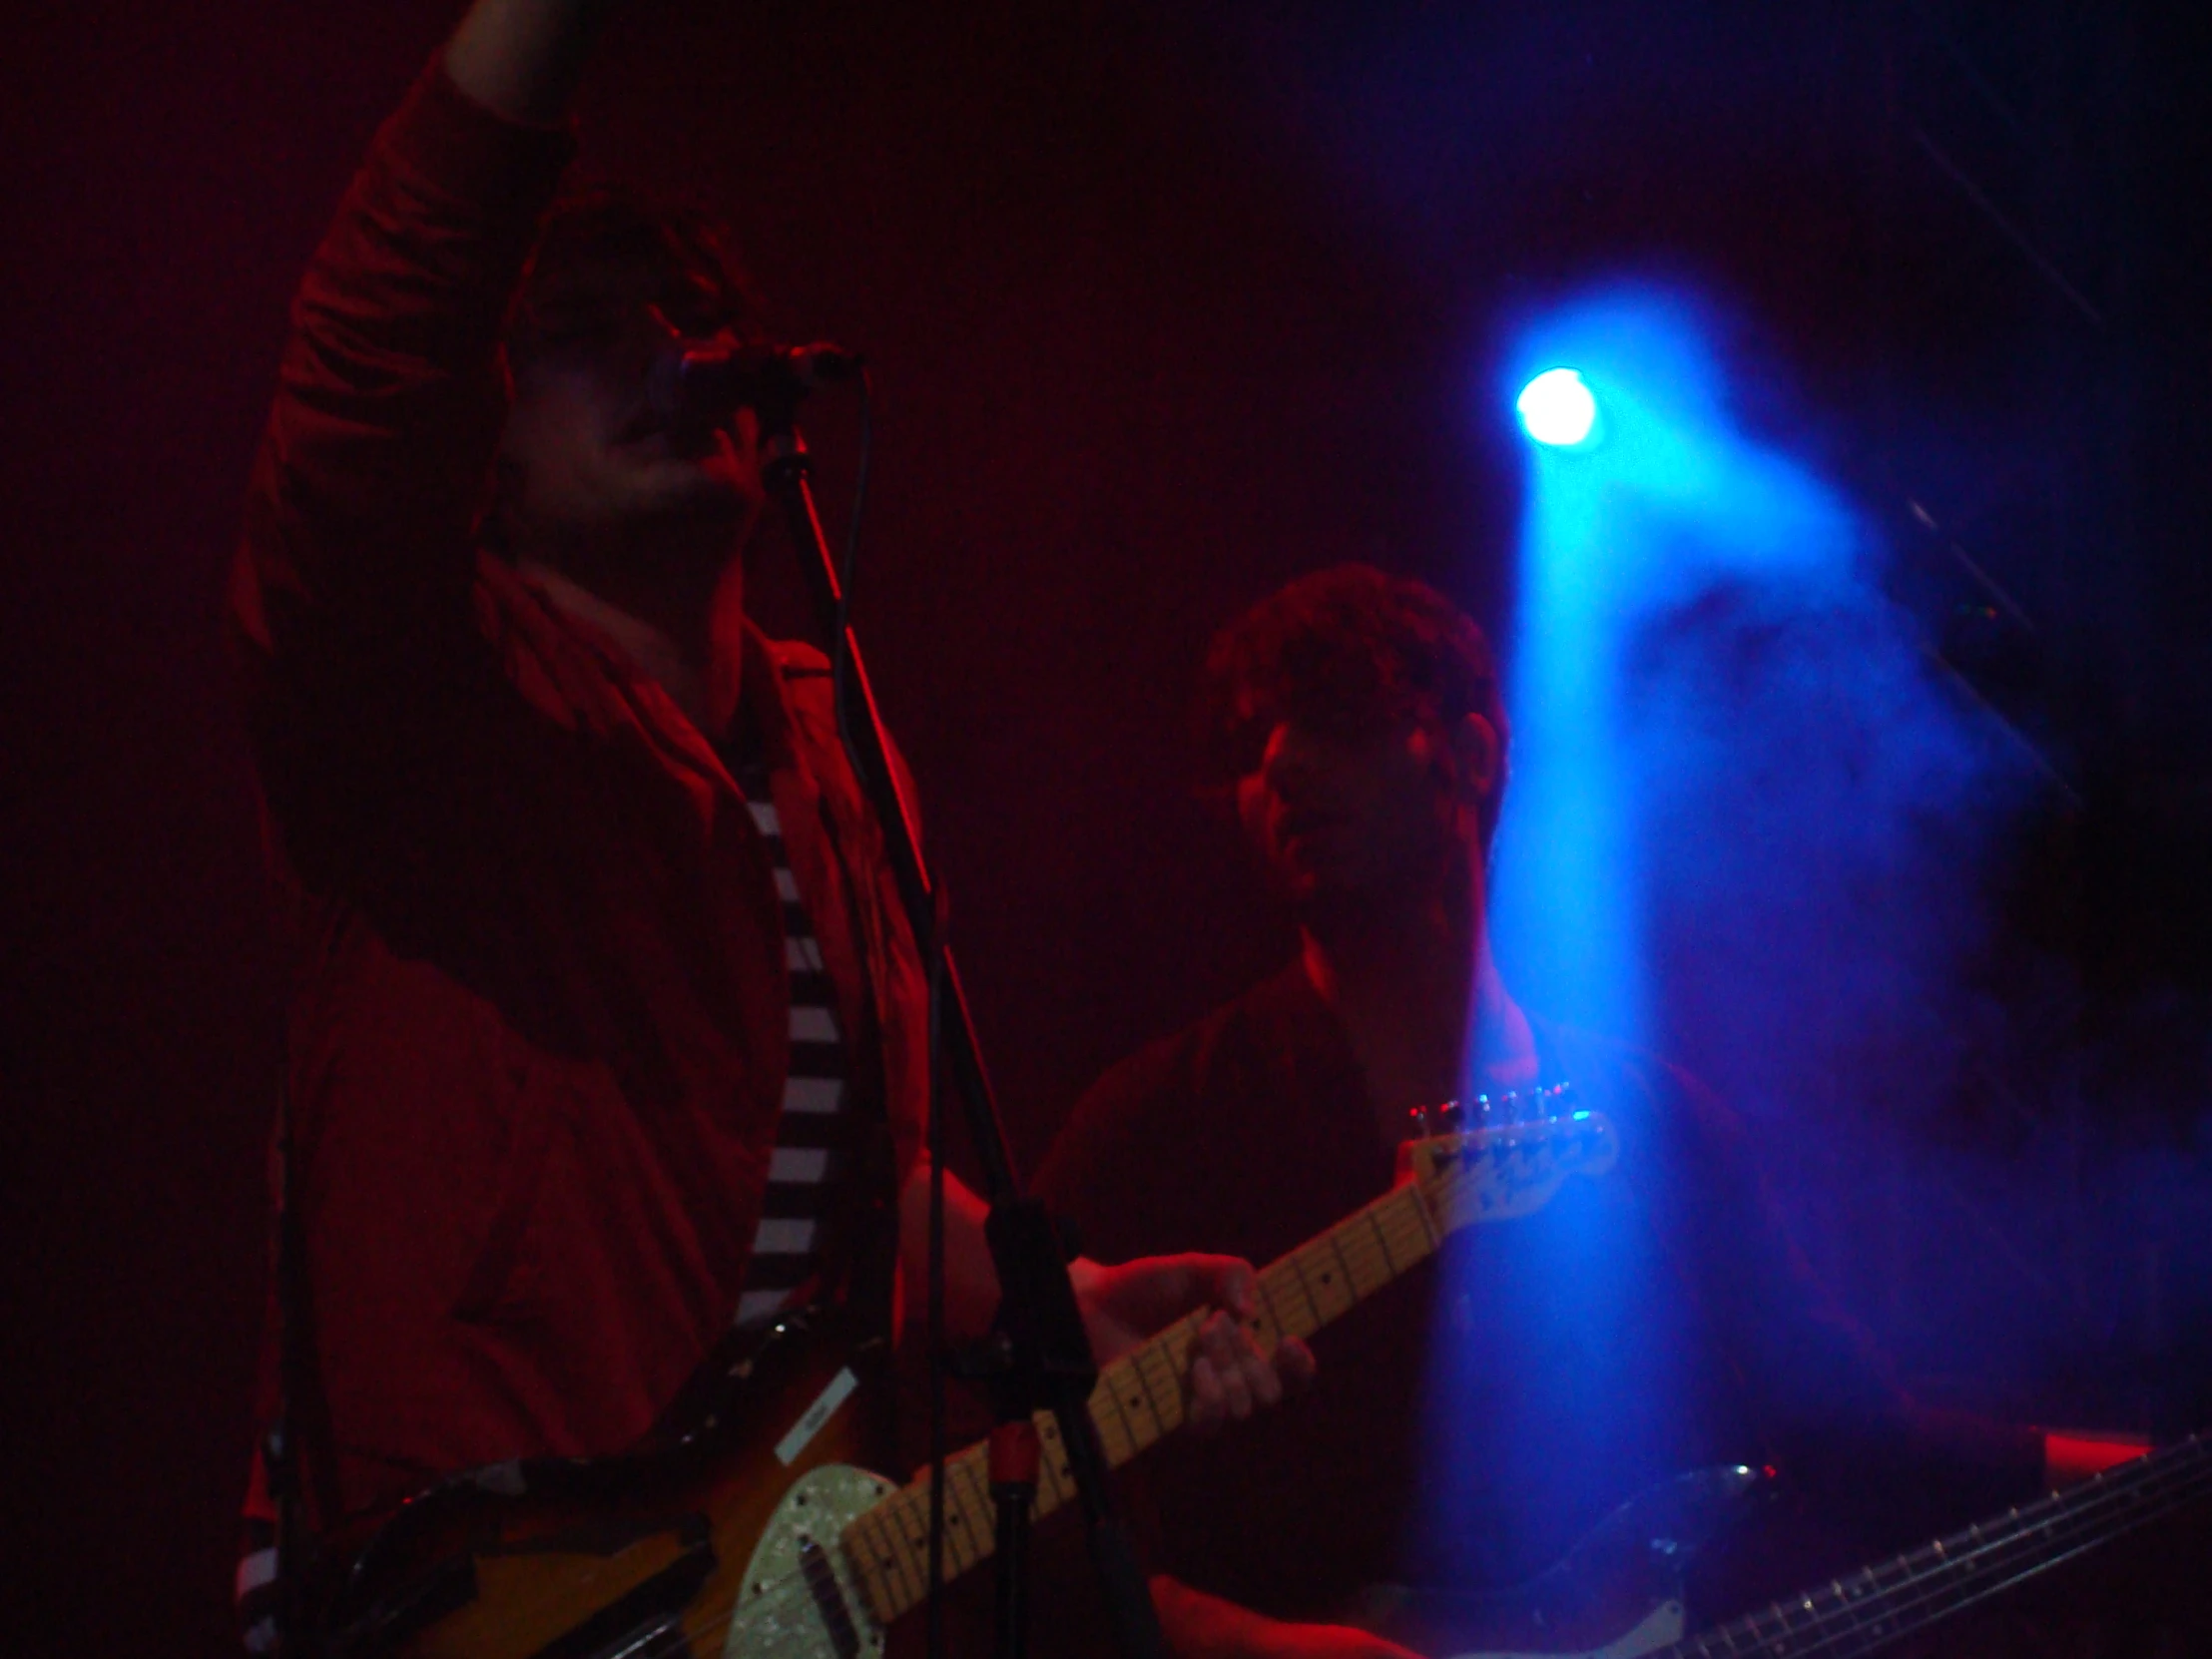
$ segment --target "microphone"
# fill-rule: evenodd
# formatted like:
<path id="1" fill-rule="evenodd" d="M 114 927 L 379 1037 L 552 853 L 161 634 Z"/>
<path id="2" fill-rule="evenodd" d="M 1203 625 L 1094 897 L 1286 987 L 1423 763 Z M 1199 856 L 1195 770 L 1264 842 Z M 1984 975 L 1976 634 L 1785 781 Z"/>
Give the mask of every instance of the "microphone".
<path id="1" fill-rule="evenodd" d="M 790 408 L 821 384 L 856 377 L 864 364 L 861 355 L 826 341 L 796 346 L 765 343 L 700 346 L 661 354 L 649 370 L 647 391 L 654 413 L 673 429 L 715 426 L 739 408 Z"/>

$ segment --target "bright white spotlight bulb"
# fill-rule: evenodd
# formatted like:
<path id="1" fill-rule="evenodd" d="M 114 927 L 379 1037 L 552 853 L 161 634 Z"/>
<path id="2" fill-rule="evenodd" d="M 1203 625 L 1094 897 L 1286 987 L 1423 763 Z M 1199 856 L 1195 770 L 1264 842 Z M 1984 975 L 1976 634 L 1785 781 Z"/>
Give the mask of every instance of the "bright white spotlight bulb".
<path id="1" fill-rule="evenodd" d="M 1528 436 L 1542 444 L 1565 447 L 1580 444 L 1591 434 L 1598 412 L 1593 395 L 1577 370 L 1560 366 L 1537 375 L 1521 390 L 1515 405 Z"/>

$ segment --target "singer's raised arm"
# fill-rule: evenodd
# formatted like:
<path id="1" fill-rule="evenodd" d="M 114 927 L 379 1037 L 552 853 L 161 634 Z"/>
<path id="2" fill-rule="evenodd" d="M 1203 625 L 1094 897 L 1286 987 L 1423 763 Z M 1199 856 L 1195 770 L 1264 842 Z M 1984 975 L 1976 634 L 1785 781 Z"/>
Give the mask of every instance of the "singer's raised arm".
<path id="1" fill-rule="evenodd" d="M 252 477 L 231 594 L 231 630 L 245 676 L 250 726 L 276 813 L 313 812 L 319 773 L 374 789 L 407 731 L 435 717 L 422 708 L 460 663 L 486 649 L 471 619 L 475 520 L 484 500 L 508 399 L 498 346 L 501 324 L 573 146 L 560 119 L 602 4 L 565 0 L 481 0 L 377 134 L 299 285 L 267 429 Z"/>

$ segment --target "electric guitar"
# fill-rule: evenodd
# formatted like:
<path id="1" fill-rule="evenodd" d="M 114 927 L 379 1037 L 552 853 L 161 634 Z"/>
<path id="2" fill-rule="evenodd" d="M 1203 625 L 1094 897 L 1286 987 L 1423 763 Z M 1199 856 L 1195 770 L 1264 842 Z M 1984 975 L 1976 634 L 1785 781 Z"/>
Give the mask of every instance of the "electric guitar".
<path id="1" fill-rule="evenodd" d="M 1815 1659 L 1872 1654 L 2212 1492 L 2212 1439 L 2199 1435 L 2102 1472 L 2080 1484 L 1685 1639 L 1683 1577 L 1692 1555 L 1728 1527 L 1763 1478 L 1749 1467 L 1723 1467 L 1682 1476 L 1625 1503 L 1556 1566 L 1521 1589 L 1478 1598 L 1383 1587 L 1370 1592 L 1358 1622 L 1419 1651 L 1463 1659 Z"/>
<path id="2" fill-rule="evenodd" d="M 315 1621 L 319 1648 L 336 1659 L 853 1659 L 881 1652 L 886 1627 L 927 1597 L 929 1477 L 900 1487 L 864 1466 L 882 1440 L 888 1350 L 880 1337 L 859 1340 L 830 1312 L 780 1320 L 767 1340 L 695 1388 L 706 1402 L 691 1427 L 661 1444 L 612 1459 L 531 1459 L 458 1474 L 412 1499 L 357 1554 Z M 1262 1350 L 1318 1330 L 1431 1255 L 1452 1231 L 1535 1212 L 1573 1175 L 1602 1176 L 1619 1157 L 1617 1131 L 1601 1114 L 1578 1112 L 1413 1142 L 1403 1149 L 1401 1185 L 1260 1272 L 1251 1335 Z M 1184 1421 L 1183 1377 L 1204 1313 L 1187 1317 L 1103 1369 L 1089 1406 L 1108 1462 L 1118 1466 Z M 973 1568 L 996 1544 L 984 1447 L 974 1445 L 945 1463 L 945 1575 Z M 1035 1512 L 1050 1513 L 1075 1493 L 1055 1420 L 1037 1415 L 1042 1452 Z"/>

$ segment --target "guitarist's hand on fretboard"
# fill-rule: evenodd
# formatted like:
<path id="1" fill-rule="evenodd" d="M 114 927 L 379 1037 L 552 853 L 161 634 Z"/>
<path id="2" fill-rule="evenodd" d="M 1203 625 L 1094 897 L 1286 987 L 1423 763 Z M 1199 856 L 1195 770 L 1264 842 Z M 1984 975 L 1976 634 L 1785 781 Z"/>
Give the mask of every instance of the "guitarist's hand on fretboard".
<path id="1" fill-rule="evenodd" d="M 1193 1253 L 1146 1258 L 1110 1268 L 1082 1258 L 1071 1264 L 1070 1275 L 1096 1357 L 1103 1366 L 1122 1357 L 1146 1339 L 1194 1311 L 1211 1310 L 1191 1346 L 1185 1378 L 1190 1427 L 1204 1432 L 1274 1404 L 1311 1382 L 1314 1359 L 1304 1342 L 1289 1337 L 1264 1354 L 1246 1329 L 1255 1314 L 1255 1274 L 1250 1264 L 1238 1258 Z"/>

